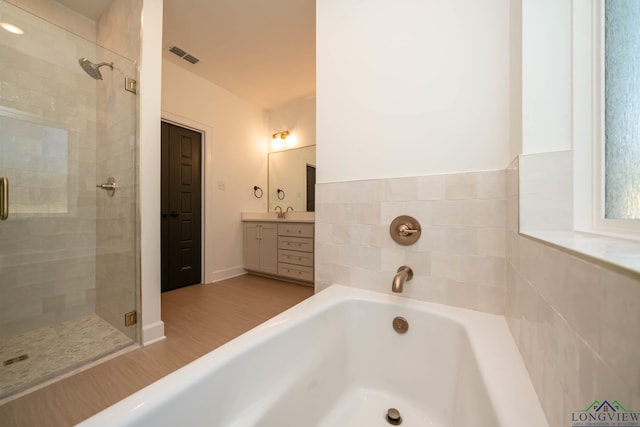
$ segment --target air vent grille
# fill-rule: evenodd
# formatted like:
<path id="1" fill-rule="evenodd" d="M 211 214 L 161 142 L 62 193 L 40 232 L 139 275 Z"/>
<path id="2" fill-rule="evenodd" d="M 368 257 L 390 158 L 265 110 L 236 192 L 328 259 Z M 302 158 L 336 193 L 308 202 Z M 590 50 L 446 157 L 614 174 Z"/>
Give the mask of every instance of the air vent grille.
<path id="1" fill-rule="evenodd" d="M 196 64 L 199 60 L 199 59 L 177 46 L 173 45 L 169 48 L 169 51 L 184 59 L 192 64 Z"/>
<path id="2" fill-rule="evenodd" d="M 195 64 L 200 61 L 199 60 L 199 59 L 189 54 L 187 54 L 182 58 L 189 62 L 193 64 Z"/>
<path id="3" fill-rule="evenodd" d="M 187 54 L 186 51 L 185 51 L 180 48 L 176 46 L 173 46 L 169 48 L 169 51 L 181 57 L 183 57 Z"/>

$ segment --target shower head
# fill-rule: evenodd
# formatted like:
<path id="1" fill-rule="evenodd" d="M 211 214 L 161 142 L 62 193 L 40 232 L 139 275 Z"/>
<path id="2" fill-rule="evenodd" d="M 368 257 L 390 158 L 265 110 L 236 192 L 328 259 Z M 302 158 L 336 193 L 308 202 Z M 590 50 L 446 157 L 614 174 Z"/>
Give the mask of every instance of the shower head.
<path id="1" fill-rule="evenodd" d="M 81 58 L 78 62 L 85 72 L 93 78 L 97 80 L 102 80 L 102 76 L 99 70 L 100 67 L 105 66 L 109 66 L 113 71 L 113 62 L 111 63 L 103 62 L 98 64 L 94 64 L 86 58 Z"/>

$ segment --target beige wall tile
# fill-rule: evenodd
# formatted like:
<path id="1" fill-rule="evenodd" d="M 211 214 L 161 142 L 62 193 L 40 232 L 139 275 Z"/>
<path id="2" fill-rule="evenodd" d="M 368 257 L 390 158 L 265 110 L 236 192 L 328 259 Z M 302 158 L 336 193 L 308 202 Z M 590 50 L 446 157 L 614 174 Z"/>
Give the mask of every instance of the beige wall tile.
<path id="1" fill-rule="evenodd" d="M 506 211 L 504 171 L 491 171 L 484 177 L 485 172 L 323 184 L 318 185 L 316 220 L 316 284 L 317 288 L 324 288 L 335 280 L 333 270 L 340 264 L 349 270 L 349 274 L 342 274 L 343 280 L 349 280 L 349 285 L 391 292 L 391 279 L 400 265 L 406 264 L 414 269 L 414 279 L 402 295 L 497 313 L 503 312 L 505 294 L 504 287 L 506 273 L 504 216 Z M 392 240 L 389 234 L 389 223 L 399 215 L 409 215 L 417 219 L 422 227 L 422 237 L 412 246 L 400 246 Z M 481 182 L 483 199 L 477 199 L 477 182 Z M 470 290 L 475 297 L 463 296 L 460 289 Z M 355 282 L 364 278 L 370 281 L 367 285 Z M 336 232 L 342 234 L 347 230 L 348 238 L 336 236 Z M 362 197 L 374 194 L 373 199 Z"/>
<path id="2" fill-rule="evenodd" d="M 381 214 L 380 209 L 380 204 L 376 203 L 359 203 L 359 222 L 363 224 L 367 224 L 374 225 L 380 223 L 380 218 Z"/>
<path id="3" fill-rule="evenodd" d="M 481 199 L 498 200 L 505 199 L 507 195 L 506 190 L 506 170 L 497 170 L 477 174 L 477 198 Z"/>
<path id="4" fill-rule="evenodd" d="M 446 195 L 447 199 L 477 199 L 477 173 L 463 173 L 461 174 L 451 174 L 445 175 Z"/>
<path id="5" fill-rule="evenodd" d="M 413 177 L 409 178 L 396 178 L 380 180 L 376 180 L 376 200 L 388 202 L 389 201 L 393 202 L 398 201 L 412 201 L 417 199 L 417 179 Z"/>
<path id="6" fill-rule="evenodd" d="M 462 208 L 462 202 L 455 200 L 438 200 L 436 201 L 426 202 L 431 207 L 432 213 L 432 225 L 435 226 L 445 227 L 458 226 L 461 224 Z"/>
<path id="7" fill-rule="evenodd" d="M 496 227 L 490 227 L 488 228 L 480 228 L 476 231 L 477 241 L 477 251 L 479 255 L 489 255 L 506 257 L 506 245 L 505 232 L 504 228 Z"/>
<path id="8" fill-rule="evenodd" d="M 617 399 L 622 403 L 633 402 L 640 386 L 640 338 L 639 334 L 640 312 L 635 305 L 640 291 L 640 281 L 635 277 L 625 276 L 534 240 L 520 236 L 512 225 L 517 224 L 518 209 L 508 209 L 507 228 L 507 297 L 505 311 L 511 329 L 551 425 L 569 425 L 571 412 L 584 408 L 594 400 Z M 513 166 L 507 169 L 507 194 L 517 194 L 517 176 Z M 530 321 L 527 309 L 537 303 L 537 319 Z"/>
<path id="9" fill-rule="evenodd" d="M 462 262 L 462 256 L 457 254 L 433 252 L 431 254 L 431 272 L 432 276 L 442 278 L 453 281 L 462 282 L 466 274 L 463 269 Z"/>
<path id="10" fill-rule="evenodd" d="M 446 198 L 446 188 L 445 175 L 432 175 L 430 176 L 418 177 L 417 186 L 418 184 L 418 200 L 422 201 L 427 200 L 442 200 Z"/>

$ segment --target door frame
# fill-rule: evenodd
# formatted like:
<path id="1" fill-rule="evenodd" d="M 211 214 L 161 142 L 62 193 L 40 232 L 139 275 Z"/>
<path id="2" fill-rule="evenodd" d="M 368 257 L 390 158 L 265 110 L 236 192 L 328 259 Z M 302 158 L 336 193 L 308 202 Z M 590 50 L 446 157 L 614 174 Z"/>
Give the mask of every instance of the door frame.
<path id="1" fill-rule="evenodd" d="M 205 213 L 206 201 L 205 195 L 207 190 L 206 186 L 208 181 L 207 176 L 208 172 L 206 167 L 207 163 L 206 159 L 209 154 L 207 150 L 208 141 L 207 136 L 212 135 L 212 128 L 206 125 L 178 115 L 165 111 L 161 111 L 161 121 L 184 128 L 188 129 L 201 134 L 201 173 L 200 177 L 201 191 L 201 277 L 201 283 L 208 283 L 208 278 L 206 272 L 210 270 L 207 264 L 206 249 L 207 221 Z"/>

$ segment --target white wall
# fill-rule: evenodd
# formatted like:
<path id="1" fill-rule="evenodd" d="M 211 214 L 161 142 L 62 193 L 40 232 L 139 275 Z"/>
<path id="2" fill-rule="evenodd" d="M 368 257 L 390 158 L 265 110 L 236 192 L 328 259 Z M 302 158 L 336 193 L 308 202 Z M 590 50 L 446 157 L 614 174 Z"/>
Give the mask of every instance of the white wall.
<path id="1" fill-rule="evenodd" d="M 503 168 L 509 163 L 509 0 L 394 1 L 373 0 L 366 2 L 325 0 L 317 3 L 317 91 L 318 183 L 387 177 L 414 176 L 439 173 L 485 170 Z"/>
<path id="2" fill-rule="evenodd" d="M 268 136 L 281 131 L 289 130 L 291 134 L 287 141 L 291 138 L 291 144 L 281 148 L 295 148 L 312 145 L 316 144 L 316 100 L 314 96 L 296 100 L 288 104 L 268 112 Z M 269 151 L 278 151 L 272 145 Z"/>
<path id="3" fill-rule="evenodd" d="M 571 149 L 572 123 L 572 0 L 520 0 L 522 9 L 522 130 L 523 134 L 522 153 L 527 154 Z"/>
<path id="4" fill-rule="evenodd" d="M 510 130 L 511 128 L 509 159 L 511 160 L 519 154 L 529 154 L 571 150 L 575 131 L 572 125 L 572 79 L 573 67 L 572 28 L 575 5 L 569 0 L 510 0 L 510 93 L 511 101 Z M 577 2 L 579 8 L 590 7 L 587 2 Z"/>
<path id="5" fill-rule="evenodd" d="M 161 67 L 162 25 L 163 3 L 157 0 L 143 0 L 142 12 L 144 24 L 142 28 L 139 74 L 139 149 L 140 155 L 139 166 L 140 216 L 141 286 L 142 342 L 147 345 L 164 338 L 164 324 L 161 319 L 160 272 L 160 193 L 160 99 L 161 75 L 158 71 Z"/>
<path id="6" fill-rule="evenodd" d="M 267 211 L 266 197 L 257 200 L 252 193 L 254 184 L 267 189 L 267 156 L 268 146 L 266 112 L 260 108 L 214 84 L 181 68 L 169 61 L 162 60 L 162 105 L 163 117 L 206 132 L 203 170 L 205 175 L 204 185 L 205 267 L 203 281 L 208 282 L 219 280 L 243 273 L 242 264 L 242 233 L 240 212 L 245 211 Z M 217 185 L 225 185 L 223 190 Z"/>
<path id="7" fill-rule="evenodd" d="M 509 36 L 510 44 L 509 60 L 510 64 L 510 73 L 509 77 L 510 91 L 510 110 L 509 159 L 513 159 L 522 152 L 522 91 L 522 0 L 510 0 L 510 32 Z"/>

